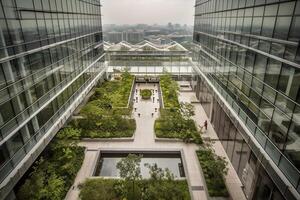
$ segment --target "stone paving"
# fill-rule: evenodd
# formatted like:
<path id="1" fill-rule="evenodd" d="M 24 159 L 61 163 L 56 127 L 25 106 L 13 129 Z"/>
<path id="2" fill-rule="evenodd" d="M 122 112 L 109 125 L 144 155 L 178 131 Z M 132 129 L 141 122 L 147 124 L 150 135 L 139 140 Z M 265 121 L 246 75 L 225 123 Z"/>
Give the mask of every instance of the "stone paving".
<path id="1" fill-rule="evenodd" d="M 155 142 L 154 137 L 154 121 L 159 116 L 159 112 L 155 112 L 155 108 L 159 109 L 159 102 L 156 100 L 160 97 L 156 91 L 158 88 L 158 84 L 137 84 L 136 87 L 134 97 L 139 99 L 134 103 L 134 107 L 137 110 L 133 112 L 134 117 L 136 120 L 137 126 L 133 142 L 124 141 L 108 141 L 104 142 L 100 141 L 89 141 L 81 142 L 80 145 L 86 147 L 86 151 L 84 161 L 82 167 L 78 173 L 73 187 L 71 188 L 66 197 L 67 200 L 73 200 L 78 199 L 79 192 L 78 185 L 84 182 L 86 178 L 92 176 L 92 172 L 97 158 L 97 151 L 100 149 L 106 149 L 114 150 L 112 149 L 135 150 L 149 150 L 149 149 L 157 151 L 180 150 L 183 152 L 183 158 L 186 164 L 186 174 L 189 185 L 194 190 L 191 190 L 193 200 L 203 200 L 208 199 L 205 190 L 200 190 L 204 185 L 204 181 L 201 174 L 201 169 L 195 151 L 199 148 L 194 144 L 188 144 L 181 142 Z M 232 199 L 245 199 L 242 192 L 240 183 L 235 172 L 233 174 L 231 165 L 228 175 L 228 181 L 226 180 Z M 207 118 L 200 104 L 196 106 L 196 114 L 195 119 L 199 125 L 203 125 L 204 120 Z M 139 89 L 149 89 L 154 90 L 154 94 L 151 100 L 142 100 L 139 94 Z M 180 101 L 190 102 L 196 96 L 191 92 L 180 93 Z M 222 146 L 215 146 L 218 150 L 217 153 L 221 152 L 220 154 L 224 153 Z M 214 132 L 214 131 L 209 123 L 209 128 L 207 132 Z"/>

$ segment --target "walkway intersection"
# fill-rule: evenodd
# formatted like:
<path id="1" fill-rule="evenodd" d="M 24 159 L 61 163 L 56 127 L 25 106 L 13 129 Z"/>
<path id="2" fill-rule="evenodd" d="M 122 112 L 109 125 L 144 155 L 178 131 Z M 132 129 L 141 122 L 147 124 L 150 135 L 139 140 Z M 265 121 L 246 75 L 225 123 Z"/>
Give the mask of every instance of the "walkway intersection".
<path id="1" fill-rule="evenodd" d="M 194 144 L 188 144 L 181 142 L 165 142 L 155 141 L 154 125 L 155 119 L 159 118 L 159 103 L 157 99 L 159 98 L 158 91 L 159 84 L 150 83 L 146 84 L 136 84 L 134 98 L 139 100 L 134 102 L 133 108 L 133 115 L 136 120 L 136 129 L 133 142 L 125 141 L 83 141 L 79 144 L 87 148 L 82 167 L 78 173 L 74 185 L 75 187 L 70 189 L 70 190 L 66 197 L 67 200 L 71 200 L 78 199 L 79 191 L 77 186 L 85 181 L 85 179 L 92 176 L 93 171 L 98 154 L 97 153 L 99 149 L 112 150 L 141 150 L 164 151 L 168 151 L 181 150 L 183 162 L 185 163 L 186 177 L 194 200 L 204 200 L 208 199 L 205 190 L 203 189 L 204 181 L 201 174 L 201 170 L 196 153 L 198 146 Z M 228 188 L 233 199 L 237 199 L 241 200 L 246 198 L 243 195 L 240 182 L 236 174 L 233 170 L 232 166 L 230 166 L 229 175 L 230 180 L 225 182 L 229 183 Z M 204 119 L 207 119 L 203 109 L 200 104 L 196 106 L 196 112 L 195 121 L 199 124 L 203 125 Z M 141 89 L 149 89 L 154 91 L 153 95 L 150 100 L 142 100 L 139 94 Z M 193 92 L 181 92 L 179 100 L 181 101 L 190 102 L 192 98 L 196 98 Z M 209 126 L 208 132 L 213 132 L 215 134 L 210 124 Z M 221 145 L 216 147 L 223 149 L 223 153 L 225 152 Z M 157 112 L 155 112 L 155 108 L 157 108 Z M 220 149 L 216 152 L 219 153 Z"/>

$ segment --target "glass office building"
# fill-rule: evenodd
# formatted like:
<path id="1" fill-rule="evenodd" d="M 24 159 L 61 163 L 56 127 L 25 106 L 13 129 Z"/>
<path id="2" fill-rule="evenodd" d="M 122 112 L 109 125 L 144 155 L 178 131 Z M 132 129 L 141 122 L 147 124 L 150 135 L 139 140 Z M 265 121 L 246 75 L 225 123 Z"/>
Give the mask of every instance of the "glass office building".
<path id="1" fill-rule="evenodd" d="M 194 39 L 195 47 L 193 53 L 194 67 L 199 75 L 194 77 L 193 84 L 199 98 L 206 107 L 206 111 L 209 115 L 219 137 L 232 163 L 245 187 L 246 196 L 250 199 L 293 199 L 299 198 L 300 188 L 300 57 L 300 0 L 196 0 L 195 15 Z M 250 170 L 254 177 L 249 181 L 247 174 Z"/>
<path id="2" fill-rule="evenodd" d="M 0 0 L 0 183 L 0 199 L 4 199 L 10 192 L 13 187 L 57 132 L 97 81 L 105 72 L 102 32 L 100 4 L 99 0 Z"/>

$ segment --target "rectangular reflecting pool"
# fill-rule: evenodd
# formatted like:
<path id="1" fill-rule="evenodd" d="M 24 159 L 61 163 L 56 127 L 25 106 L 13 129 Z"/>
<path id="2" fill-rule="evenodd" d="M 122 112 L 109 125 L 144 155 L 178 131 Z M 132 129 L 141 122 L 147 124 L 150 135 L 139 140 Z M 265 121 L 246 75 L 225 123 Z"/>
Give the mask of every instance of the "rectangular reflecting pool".
<path id="1" fill-rule="evenodd" d="M 135 152 L 130 154 L 142 155 L 141 164 L 140 163 L 141 170 L 141 174 L 143 178 L 149 178 L 149 172 L 148 168 L 144 166 L 147 163 L 151 165 L 156 163 L 158 167 L 164 169 L 168 168 L 175 177 L 176 178 L 184 178 L 185 176 L 184 170 L 180 153 L 178 152 L 171 153 L 149 152 Z M 117 164 L 122 158 L 127 157 L 130 152 L 122 153 L 115 153 L 110 152 L 108 153 L 101 153 L 97 162 L 96 168 L 94 176 L 109 177 L 119 177 L 119 171 L 116 166 Z"/>

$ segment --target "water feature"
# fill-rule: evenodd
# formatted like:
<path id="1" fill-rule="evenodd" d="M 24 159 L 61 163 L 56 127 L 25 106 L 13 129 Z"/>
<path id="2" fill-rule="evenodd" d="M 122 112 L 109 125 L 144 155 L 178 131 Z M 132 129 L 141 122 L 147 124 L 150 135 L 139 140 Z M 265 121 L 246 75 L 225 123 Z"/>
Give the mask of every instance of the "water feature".
<path id="1" fill-rule="evenodd" d="M 148 152 L 140 152 L 135 154 L 143 156 L 141 160 L 141 165 L 140 163 L 141 170 L 141 174 L 143 178 L 149 178 L 149 172 L 148 168 L 143 165 L 147 163 L 151 165 L 156 163 L 158 167 L 163 169 L 167 168 L 174 174 L 175 178 L 185 178 L 184 170 L 181 157 L 179 152 L 173 153 Z M 127 153 L 101 153 L 97 163 L 97 167 L 94 176 L 111 177 L 119 177 L 119 171 L 116 167 L 117 163 L 123 158 L 127 156 L 129 152 Z"/>

